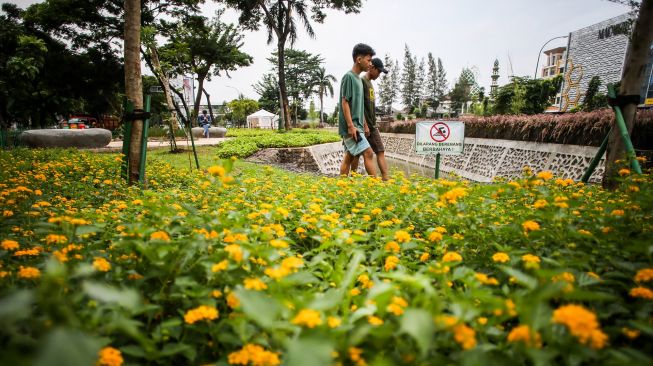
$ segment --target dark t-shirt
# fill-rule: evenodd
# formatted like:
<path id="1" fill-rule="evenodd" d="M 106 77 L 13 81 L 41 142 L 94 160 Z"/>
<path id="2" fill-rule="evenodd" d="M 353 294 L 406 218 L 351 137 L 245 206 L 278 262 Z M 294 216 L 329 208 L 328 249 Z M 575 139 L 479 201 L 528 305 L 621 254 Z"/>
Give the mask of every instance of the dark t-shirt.
<path id="1" fill-rule="evenodd" d="M 366 77 L 362 77 L 361 79 L 363 83 L 364 105 L 364 115 L 368 125 L 370 129 L 376 128 L 375 103 L 375 94 L 373 86 L 370 81 Z"/>

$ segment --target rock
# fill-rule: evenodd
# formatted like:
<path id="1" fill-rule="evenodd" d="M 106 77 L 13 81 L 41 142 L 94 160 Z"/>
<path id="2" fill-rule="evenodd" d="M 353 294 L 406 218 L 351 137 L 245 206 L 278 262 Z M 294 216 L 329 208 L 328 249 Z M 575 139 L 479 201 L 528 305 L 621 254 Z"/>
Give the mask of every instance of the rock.
<path id="1" fill-rule="evenodd" d="M 227 130 L 226 128 L 220 127 L 210 127 L 209 130 L 209 137 L 212 138 L 221 138 L 225 137 Z M 198 138 L 202 137 L 205 130 L 201 127 L 193 127 L 192 130 L 193 137 Z"/>
<path id="2" fill-rule="evenodd" d="M 99 148 L 107 146 L 111 142 L 112 134 L 110 130 L 98 128 L 93 128 L 89 129 L 52 129 L 28 130 L 21 133 L 19 137 L 20 141 L 30 147 L 43 148 L 65 147 L 88 148 Z"/>

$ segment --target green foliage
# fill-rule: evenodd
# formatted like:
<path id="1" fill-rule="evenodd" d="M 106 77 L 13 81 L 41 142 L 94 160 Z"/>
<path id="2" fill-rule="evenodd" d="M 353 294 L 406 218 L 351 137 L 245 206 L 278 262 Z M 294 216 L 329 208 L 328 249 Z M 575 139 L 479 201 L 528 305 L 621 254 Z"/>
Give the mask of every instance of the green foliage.
<path id="1" fill-rule="evenodd" d="M 608 107 L 607 97 L 604 93 L 600 93 L 599 89 L 601 85 L 601 80 L 599 76 L 594 76 L 590 81 L 582 103 L 580 107 L 583 111 L 591 111 L 599 109 Z"/>
<path id="2" fill-rule="evenodd" d="M 405 108 L 412 110 L 419 102 L 419 91 L 420 85 L 417 84 L 417 61 L 416 57 L 413 57 L 407 44 L 405 46 L 405 52 L 403 66 L 403 71 L 401 77 L 401 99 Z"/>
<path id="3" fill-rule="evenodd" d="M 231 117 L 232 121 L 236 123 L 237 126 L 242 126 L 246 125 L 247 121 L 247 116 L 259 110 L 259 106 L 257 101 L 250 99 L 235 99 L 227 104 L 227 106 L 231 113 Z"/>
<path id="4" fill-rule="evenodd" d="M 18 150 L 0 153 L 0 176 L 2 197 L 0 309 L 0 364 L 96 364 L 98 348 L 111 346 L 120 352 L 125 364 L 227 364 L 247 344 L 262 347 L 251 355 L 262 356 L 273 351 L 281 363 L 294 365 L 352 363 L 352 357 L 370 364 L 458 364 L 509 365 L 531 364 L 582 365 L 651 364 L 653 351 L 652 302 L 641 295 L 651 288 L 653 183 L 650 175 L 632 176 L 625 171 L 620 189 L 612 191 L 526 171 L 522 179 L 481 184 L 395 175 L 387 182 L 364 177 L 334 178 L 292 174 L 267 167 L 222 161 L 205 172 L 186 169 L 187 155 L 154 152 L 148 156 L 148 189 L 129 188 L 119 179 L 120 165 L 116 154 L 94 154 L 72 150 Z M 213 149 L 203 149 L 202 159 L 214 159 Z M 554 315 L 570 304 L 565 316 Z M 590 342 L 603 333 L 605 341 Z"/>
<path id="5" fill-rule="evenodd" d="M 494 113 L 499 114 L 525 114 L 529 115 L 541 113 L 545 111 L 547 107 L 551 105 L 560 87 L 562 80 L 562 75 L 549 79 L 539 79 L 533 80 L 527 77 L 513 77 L 512 82 L 498 88 L 494 106 Z"/>
<path id="6" fill-rule="evenodd" d="M 234 129 L 229 129 L 227 137 L 236 136 L 235 139 L 228 140 L 222 143 L 216 148 L 217 154 L 220 158 L 230 158 L 234 156 L 240 158 L 248 157 L 260 149 L 268 148 L 302 147 L 326 143 L 340 141 L 340 137 L 337 133 L 327 132 L 323 130 L 308 129 L 292 130 L 288 132 L 281 132 L 274 130 Z"/>

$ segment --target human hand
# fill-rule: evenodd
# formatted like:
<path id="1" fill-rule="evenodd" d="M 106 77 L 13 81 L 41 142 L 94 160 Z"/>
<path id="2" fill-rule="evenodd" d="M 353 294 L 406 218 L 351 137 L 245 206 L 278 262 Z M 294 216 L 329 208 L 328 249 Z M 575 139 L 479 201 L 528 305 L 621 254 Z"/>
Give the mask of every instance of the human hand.
<path id="1" fill-rule="evenodd" d="M 357 129 L 353 126 L 348 126 L 348 132 L 349 136 L 357 142 Z"/>
<path id="2" fill-rule="evenodd" d="M 370 136 L 371 132 L 367 124 L 365 124 L 364 127 L 364 132 L 366 136 Z"/>

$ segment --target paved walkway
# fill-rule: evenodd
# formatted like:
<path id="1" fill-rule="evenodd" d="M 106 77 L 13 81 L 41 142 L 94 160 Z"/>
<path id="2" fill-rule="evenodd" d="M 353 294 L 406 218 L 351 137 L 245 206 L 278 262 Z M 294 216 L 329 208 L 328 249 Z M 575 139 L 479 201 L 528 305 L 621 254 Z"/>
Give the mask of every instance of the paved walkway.
<path id="1" fill-rule="evenodd" d="M 195 146 L 213 146 L 217 145 L 231 138 L 199 138 L 194 140 Z M 108 152 L 121 151 L 123 145 L 123 141 L 117 140 L 109 143 L 106 147 L 96 149 L 92 149 L 95 151 L 104 152 Z M 170 144 L 169 140 L 151 140 L 147 142 L 148 150 L 152 149 L 163 148 L 169 148 Z M 178 148 L 186 148 L 187 145 L 191 149 L 191 141 L 184 139 L 177 139 L 176 142 Z"/>

